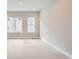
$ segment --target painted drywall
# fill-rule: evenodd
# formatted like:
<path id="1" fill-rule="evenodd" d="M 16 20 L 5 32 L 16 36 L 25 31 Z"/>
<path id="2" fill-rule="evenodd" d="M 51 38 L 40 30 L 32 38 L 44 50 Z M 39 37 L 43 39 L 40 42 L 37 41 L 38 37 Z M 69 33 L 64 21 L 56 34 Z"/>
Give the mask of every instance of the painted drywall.
<path id="1" fill-rule="evenodd" d="M 46 7 L 52 2 L 50 1 L 55 1 L 53 0 L 7 0 L 7 10 L 10 11 L 39 11 L 45 7 Z"/>
<path id="2" fill-rule="evenodd" d="M 56 1 L 54 5 L 52 5 L 49 7 L 42 10 L 40 14 L 40 25 L 41 29 L 40 27 L 41 38 L 48 41 L 49 42 L 62 49 L 66 52 L 69 52 L 67 53 L 72 54 L 72 15 L 70 14 L 72 14 L 71 10 L 72 12 L 71 8 L 72 10 L 71 3 L 73 1 L 69 0 L 60 0 Z"/>

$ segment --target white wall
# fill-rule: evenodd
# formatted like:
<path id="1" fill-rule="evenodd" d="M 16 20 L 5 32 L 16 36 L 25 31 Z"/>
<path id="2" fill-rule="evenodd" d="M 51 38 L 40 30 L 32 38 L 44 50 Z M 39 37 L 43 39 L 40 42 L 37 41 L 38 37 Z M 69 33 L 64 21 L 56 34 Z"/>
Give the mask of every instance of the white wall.
<path id="1" fill-rule="evenodd" d="M 41 21 L 40 19 L 41 26 L 40 24 L 41 30 L 40 28 L 41 32 L 41 39 L 42 37 L 45 41 L 46 40 L 51 43 L 62 49 L 67 52 L 71 54 L 72 54 L 72 21 L 71 17 L 72 19 L 71 10 L 71 0 L 59 0 L 53 5 L 52 5 L 48 8 L 43 9 L 40 14 L 40 17 Z"/>

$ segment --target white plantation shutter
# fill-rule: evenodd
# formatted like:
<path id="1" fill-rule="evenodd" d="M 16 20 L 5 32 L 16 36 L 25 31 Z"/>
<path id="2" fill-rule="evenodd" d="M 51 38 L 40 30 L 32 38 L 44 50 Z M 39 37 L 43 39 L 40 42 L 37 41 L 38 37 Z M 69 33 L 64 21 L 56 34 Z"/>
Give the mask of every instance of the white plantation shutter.
<path id="1" fill-rule="evenodd" d="M 7 25 L 8 29 L 8 32 L 22 32 L 22 21 L 21 17 L 8 17 L 8 27 Z"/>
<path id="2" fill-rule="evenodd" d="M 28 32 L 35 32 L 35 17 L 28 17 L 27 23 L 28 25 Z"/>

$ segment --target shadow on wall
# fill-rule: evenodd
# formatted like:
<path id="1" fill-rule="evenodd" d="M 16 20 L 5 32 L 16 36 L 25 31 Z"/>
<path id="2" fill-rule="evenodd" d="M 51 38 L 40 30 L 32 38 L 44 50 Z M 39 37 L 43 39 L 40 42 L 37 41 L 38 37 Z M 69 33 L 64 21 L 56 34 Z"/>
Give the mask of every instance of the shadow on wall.
<path id="1" fill-rule="evenodd" d="M 40 24 L 41 30 L 40 28 L 41 32 L 41 35 L 43 39 L 53 44 L 63 50 L 71 55 L 72 53 L 72 9 L 71 11 L 72 7 L 71 4 L 72 6 L 71 2 L 72 4 L 72 0 L 61 0 L 59 1 L 55 4 L 52 6 L 52 5 L 48 8 L 42 10 L 40 14 L 40 17 L 41 21 L 40 19 L 41 26 Z"/>

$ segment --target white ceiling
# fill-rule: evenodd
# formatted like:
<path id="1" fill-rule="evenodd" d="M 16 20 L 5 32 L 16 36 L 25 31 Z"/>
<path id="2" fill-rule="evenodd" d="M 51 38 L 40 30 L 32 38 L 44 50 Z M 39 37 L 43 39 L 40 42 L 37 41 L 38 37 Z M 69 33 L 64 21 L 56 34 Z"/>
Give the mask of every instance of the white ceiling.
<path id="1" fill-rule="evenodd" d="M 8 2 L 7 3 L 7 7 L 8 11 L 39 11 L 48 6 L 54 2 L 54 0 L 7 0 Z M 19 6 L 19 4 L 20 4 L 20 5 Z"/>

